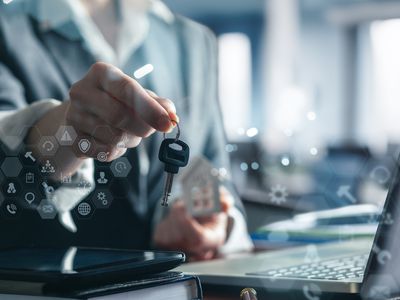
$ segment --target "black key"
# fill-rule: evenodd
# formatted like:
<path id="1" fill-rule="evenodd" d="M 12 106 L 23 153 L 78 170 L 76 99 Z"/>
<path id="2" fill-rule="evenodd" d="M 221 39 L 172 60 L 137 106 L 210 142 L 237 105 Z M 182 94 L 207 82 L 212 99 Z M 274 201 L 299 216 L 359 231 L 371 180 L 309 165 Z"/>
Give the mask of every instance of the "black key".
<path id="1" fill-rule="evenodd" d="M 163 206 L 168 206 L 168 199 L 171 193 L 173 181 L 173 176 L 178 173 L 180 167 L 185 167 L 188 163 L 190 153 L 189 146 L 181 140 L 177 139 L 168 138 L 164 139 L 160 147 L 159 154 L 159 160 L 165 164 L 164 170 L 167 172 L 167 176 L 165 184 L 164 193 L 162 203 Z"/>

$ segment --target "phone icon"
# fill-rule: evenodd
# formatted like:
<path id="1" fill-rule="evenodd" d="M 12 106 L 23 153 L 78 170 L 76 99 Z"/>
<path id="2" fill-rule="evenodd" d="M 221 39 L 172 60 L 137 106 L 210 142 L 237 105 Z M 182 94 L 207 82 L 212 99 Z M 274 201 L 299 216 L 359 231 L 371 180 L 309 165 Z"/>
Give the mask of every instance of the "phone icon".
<path id="1" fill-rule="evenodd" d="M 7 211 L 12 215 L 15 215 L 17 213 L 18 209 L 16 205 L 14 204 L 7 204 L 6 207 Z"/>
<path id="2" fill-rule="evenodd" d="M 315 284 L 311 283 L 311 284 L 303 286 L 303 293 L 306 299 L 309 300 L 320 300 L 320 297 L 322 293 L 320 287 Z"/>

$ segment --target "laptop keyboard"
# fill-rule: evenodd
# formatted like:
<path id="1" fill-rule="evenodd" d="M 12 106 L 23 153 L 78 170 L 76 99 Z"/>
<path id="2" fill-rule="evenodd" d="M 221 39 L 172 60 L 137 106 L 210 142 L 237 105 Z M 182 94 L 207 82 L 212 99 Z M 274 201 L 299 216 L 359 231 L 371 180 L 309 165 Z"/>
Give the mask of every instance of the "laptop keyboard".
<path id="1" fill-rule="evenodd" d="M 275 269 L 259 272 L 252 273 L 248 275 L 259 275 L 277 278 L 281 277 L 288 278 L 301 278 L 312 279 L 335 280 L 363 277 L 369 255 L 365 255 L 360 255 L 330 260 L 323 260 L 318 262 L 299 265 L 285 268 Z"/>

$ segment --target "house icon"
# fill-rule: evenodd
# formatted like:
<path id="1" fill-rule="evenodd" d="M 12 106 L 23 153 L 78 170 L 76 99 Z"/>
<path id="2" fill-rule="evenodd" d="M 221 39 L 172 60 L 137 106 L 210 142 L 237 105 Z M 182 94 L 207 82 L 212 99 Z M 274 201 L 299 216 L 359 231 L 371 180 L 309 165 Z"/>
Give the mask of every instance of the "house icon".
<path id="1" fill-rule="evenodd" d="M 187 208 L 189 213 L 194 216 L 206 216 L 215 212 L 219 212 L 221 208 L 219 197 L 219 183 L 218 172 L 215 172 L 215 169 L 207 159 L 203 157 L 195 157 L 185 169 L 180 178 L 182 188 L 183 198 L 186 202 Z"/>

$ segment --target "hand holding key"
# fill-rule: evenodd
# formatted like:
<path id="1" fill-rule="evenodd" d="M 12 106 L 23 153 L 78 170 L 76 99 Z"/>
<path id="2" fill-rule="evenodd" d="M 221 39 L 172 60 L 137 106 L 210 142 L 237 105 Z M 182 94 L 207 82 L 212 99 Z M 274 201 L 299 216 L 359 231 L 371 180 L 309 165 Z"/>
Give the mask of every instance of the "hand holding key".
<path id="1" fill-rule="evenodd" d="M 178 120 L 173 102 L 145 89 L 136 81 L 112 65 L 98 62 L 93 65 L 82 79 L 72 85 L 70 92 L 70 99 L 52 109 L 34 124 L 26 139 L 28 145 L 38 145 L 43 136 L 53 136 L 61 126 L 72 126 L 78 134 L 77 142 L 70 146 L 62 146 L 52 159 L 57 166 L 56 171 L 51 177 L 55 180 L 62 180 L 62 174 L 74 174 L 81 166 L 86 158 L 93 158 L 109 162 L 121 156 L 130 148 L 138 146 L 142 139 L 148 137 L 157 131 L 167 132 L 173 129 L 173 124 L 170 120 Z M 37 148 L 32 147 L 33 155 L 40 162 L 46 159 Z M 77 147 L 80 139 L 86 140 L 86 145 L 90 142 L 90 147 Z"/>
<path id="2" fill-rule="evenodd" d="M 107 161 L 111 161 L 120 156 L 129 148 L 135 147 L 141 142 L 142 138 L 146 138 L 155 132 L 172 130 L 173 126 L 171 119 L 177 119 L 174 105 L 170 100 L 159 97 L 153 92 L 146 90 L 136 81 L 114 66 L 103 63 L 95 63 L 84 78 L 73 85 L 70 90 L 70 96 L 69 107 L 65 114 L 68 125 L 73 126 L 80 136 L 89 139 L 92 145 L 88 152 L 77 151 L 77 155 L 81 157 L 91 157 L 96 158 L 99 152 L 109 153 Z M 120 143 L 125 147 L 116 147 Z"/>
<path id="3" fill-rule="evenodd" d="M 165 165 L 164 169 L 167 173 L 167 177 L 165 183 L 163 198 L 162 202 L 162 206 L 168 206 L 168 199 L 171 193 L 173 181 L 173 176 L 178 173 L 180 167 L 185 167 L 188 163 L 190 153 L 189 146 L 185 143 L 179 139 L 180 133 L 180 129 L 179 125 L 176 121 L 172 121 L 176 124 L 178 132 L 174 140 L 170 138 L 166 139 L 164 133 L 164 139 L 160 147 L 159 154 L 159 158 Z"/>

